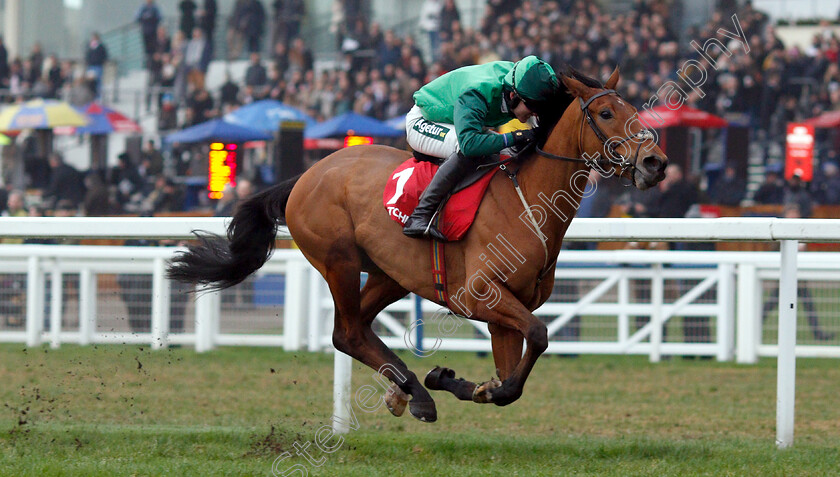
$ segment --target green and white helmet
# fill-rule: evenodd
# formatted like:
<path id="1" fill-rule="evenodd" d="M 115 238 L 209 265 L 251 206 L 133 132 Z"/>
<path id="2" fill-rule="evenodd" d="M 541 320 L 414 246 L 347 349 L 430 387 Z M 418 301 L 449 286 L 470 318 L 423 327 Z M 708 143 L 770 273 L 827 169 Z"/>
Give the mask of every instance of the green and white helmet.
<path id="1" fill-rule="evenodd" d="M 552 67 L 547 63 L 535 56 L 530 55 L 517 62 L 504 79 L 505 83 L 532 109 L 553 97 L 559 88 L 559 81 Z"/>

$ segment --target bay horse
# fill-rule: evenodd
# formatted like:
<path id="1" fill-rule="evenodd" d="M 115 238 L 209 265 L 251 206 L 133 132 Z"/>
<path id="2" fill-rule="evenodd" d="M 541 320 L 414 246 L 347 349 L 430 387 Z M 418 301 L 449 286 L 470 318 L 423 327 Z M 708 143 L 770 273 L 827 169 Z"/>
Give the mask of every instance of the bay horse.
<path id="1" fill-rule="evenodd" d="M 435 367 L 425 378 L 426 388 L 451 391 L 458 399 L 503 406 L 518 400 L 534 363 L 548 346 L 547 326 L 531 313 L 552 295 L 555 263 L 566 231 L 582 197 L 591 166 L 629 181 L 643 191 L 664 179 L 667 158 L 636 118 L 636 109 L 614 92 L 620 76 L 617 67 L 605 85 L 570 68 L 560 77 L 566 88 L 559 92 L 553 117 L 541 117 L 542 131 L 536 150 L 521 155 L 516 164 L 507 164 L 508 174 L 495 174 L 469 231 L 462 240 L 445 245 L 446 288 L 470 290 L 458 296 L 460 313 L 488 324 L 498 379 L 479 384 L 456 378 L 453 370 Z M 385 307 L 411 292 L 442 305 L 433 283 L 428 239 L 407 238 L 382 205 L 383 190 L 393 170 L 412 155 L 396 148 L 375 145 L 346 148 L 325 157 L 300 176 L 274 186 L 241 202 L 228 227 L 226 238 L 198 232 L 199 242 L 175 257 L 167 269 L 170 278 L 222 289 L 235 285 L 262 266 L 273 251 L 278 224 L 285 224 L 302 253 L 326 280 L 335 303 L 333 342 L 336 349 L 381 372 L 394 383 L 386 396 L 389 410 L 399 416 L 408 404 L 411 415 L 429 423 L 437 419 L 435 402 L 413 372 L 370 328 L 373 320 Z M 504 273 L 487 256 L 486 249 L 501 233 L 517 252 L 518 261 Z M 538 222 L 528 204 L 542 204 L 554 213 L 542 213 Z M 360 291 L 360 272 L 368 272 L 367 282 Z M 555 200 L 558 194 L 575 200 Z M 509 171 L 518 166 L 516 175 Z"/>

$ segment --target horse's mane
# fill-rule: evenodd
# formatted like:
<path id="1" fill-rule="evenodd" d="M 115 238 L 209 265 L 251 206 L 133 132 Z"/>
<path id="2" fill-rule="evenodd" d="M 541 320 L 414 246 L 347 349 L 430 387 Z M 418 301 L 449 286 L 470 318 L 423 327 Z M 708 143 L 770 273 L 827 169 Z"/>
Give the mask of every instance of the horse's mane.
<path id="1" fill-rule="evenodd" d="M 542 113 L 540 117 L 539 126 L 536 130 L 538 144 L 543 145 L 547 139 L 549 134 L 568 107 L 576 99 L 566 88 L 561 78 L 557 78 L 561 81 L 560 87 L 556 91 L 554 97 L 548 102 L 552 106 Z M 585 75 L 567 64 L 560 76 L 572 78 L 580 82 L 589 87 L 601 89 L 605 87 L 600 81 Z"/>

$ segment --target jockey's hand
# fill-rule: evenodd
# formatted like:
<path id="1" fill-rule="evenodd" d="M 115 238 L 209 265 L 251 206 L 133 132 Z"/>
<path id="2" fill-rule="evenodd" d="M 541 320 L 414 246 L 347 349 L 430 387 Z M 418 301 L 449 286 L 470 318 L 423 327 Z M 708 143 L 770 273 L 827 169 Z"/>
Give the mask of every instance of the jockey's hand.
<path id="1" fill-rule="evenodd" d="M 522 147 L 527 145 L 532 142 L 536 139 L 536 135 L 533 129 L 524 129 L 522 130 L 517 130 L 512 132 L 513 140 L 513 145 Z"/>

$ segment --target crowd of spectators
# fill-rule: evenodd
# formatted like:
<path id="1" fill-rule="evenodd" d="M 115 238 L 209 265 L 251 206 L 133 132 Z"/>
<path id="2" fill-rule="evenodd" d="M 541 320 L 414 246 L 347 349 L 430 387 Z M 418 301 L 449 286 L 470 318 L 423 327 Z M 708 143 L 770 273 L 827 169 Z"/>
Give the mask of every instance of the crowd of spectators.
<path id="1" fill-rule="evenodd" d="M 782 144 L 786 123 L 840 107 L 839 41 L 826 24 L 809 49 L 786 48 L 763 13 L 752 8 L 749 2 L 737 12 L 739 24 L 749 42 L 749 52 L 720 33 L 719 29 L 735 30 L 730 11 L 720 8 L 706 24 L 691 26 L 682 38 L 676 34 L 683 3 L 671 0 L 637 0 L 628 14 L 608 15 L 597 3 L 580 0 L 489 0 L 477 29 L 464 27 L 454 0 L 425 0 L 421 6 L 418 29 L 432 49 L 424 57 L 413 36 L 398 33 L 368 21 L 361 1 L 335 0 L 332 27 L 341 56 L 337 67 L 314 71 L 312 53 L 299 35 L 300 21 L 306 13 L 302 1 L 273 1 L 270 29 L 253 11 L 265 11 L 259 0 L 239 0 L 228 22 L 228 59 L 241 57 L 239 44 L 246 44 L 249 61 L 244 81 L 238 83 L 228 78 L 220 91 L 209 93 L 189 80 L 184 68 L 172 67 L 154 84 L 174 87 L 173 104 L 164 104 L 162 128 L 187 126 L 225 113 L 240 105 L 266 98 L 279 100 L 320 120 L 350 111 L 384 120 L 404 114 L 412 106 L 412 94 L 423 84 L 448 71 L 466 65 L 536 54 L 560 70 L 566 63 L 594 76 L 605 78 L 616 64 L 622 67 L 621 93 L 637 107 L 653 98 L 658 88 L 671 79 L 679 83 L 678 70 L 686 60 L 700 58 L 687 40 L 716 38 L 739 54 L 728 55 L 718 48 L 708 51 L 716 65 L 705 63 L 709 75 L 699 92 L 687 88 L 689 105 L 717 114 L 742 113 L 753 128 L 755 139 L 775 138 L 777 145 Z M 261 36 L 268 29 L 272 32 L 270 54 L 261 54 Z M 713 188 L 730 195 L 719 200 L 734 201 L 732 190 L 721 185 L 710 188 L 709 199 L 718 200 Z M 162 55 L 178 64 L 179 48 L 164 42 L 168 49 Z M 821 181 L 827 182 L 830 165 L 816 171 Z M 183 42 L 177 33 L 170 44 L 180 43 L 186 52 L 191 42 Z M 173 113 L 181 104 L 186 110 L 181 123 Z M 815 198 L 830 204 L 830 197 Z M 246 33 L 257 36 L 246 40 Z M 746 192 L 742 183 L 738 192 Z"/>
<path id="2" fill-rule="evenodd" d="M 34 98 L 65 99 L 73 105 L 81 106 L 89 103 L 101 95 L 101 84 L 105 65 L 109 58 L 107 49 L 95 31 L 85 46 L 84 58 L 82 62 L 66 59 L 60 59 L 54 54 L 45 55 L 39 42 L 34 43 L 28 55 L 9 59 L 2 37 L 0 35 L 0 103 L 11 103 Z"/>
<path id="3" fill-rule="evenodd" d="M 133 19 L 139 24 L 154 98 L 159 104 L 159 130 L 168 131 L 206 121 L 247 103 L 266 98 L 279 100 L 321 120 L 349 111 L 381 119 L 401 116 L 413 105 L 412 94 L 425 83 L 450 70 L 466 65 L 536 54 L 560 70 L 567 63 L 592 76 L 605 78 L 617 64 L 622 66 L 621 94 L 637 108 L 654 96 L 658 88 L 670 79 L 679 82 L 678 69 L 687 60 L 700 58 L 688 41 L 716 38 L 737 53 L 728 57 L 720 48 L 708 50 L 716 66 L 706 68 L 709 75 L 702 87 L 703 95 L 687 88 L 689 105 L 717 114 L 743 113 L 753 127 L 756 138 L 784 138 L 784 125 L 840 106 L 840 41 L 825 24 L 808 49 L 786 48 L 765 15 L 747 4 L 735 12 L 720 7 L 705 24 L 695 25 L 679 36 L 682 2 L 671 0 L 637 0 L 627 14 L 608 14 L 595 2 L 580 0 L 489 0 L 476 29 L 464 26 L 454 0 L 424 0 L 419 9 L 418 31 L 431 49 L 424 56 L 413 35 L 384 29 L 370 20 L 362 0 L 334 0 L 330 30 L 335 34 L 340 55 L 333 67 L 316 69 L 312 51 L 301 36 L 301 24 L 306 15 L 304 0 L 237 0 L 228 18 L 218 19 L 216 0 L 179 0 L 177 28 L 170 35 L 155 0 L 143 0 Z M 0 85 L 9 89 L 14 97 L 29 95 L 56 97 L 64 94 L 78 105 L 96 97 L 107 51 L 95 33 L 88 44 L 84 69 L 44 54 L 36 43 L 28 57 L 7 63 L 0 38 Z M 767 180 L 797 193 L 756 193 L 757 203 L 785 203 L 805 194 L 816 204 L 839 204 L 837 155 L 832 149 L 817 154 L 822 159 L 809 186 L 785 184 L 772 172 Z M 698 179 L 687 174 L 682 180 L 698 192 L 681 196 L 733 206 L 746 198 L 743 177 L 729 168 L 701 194 Z M 207 91 L 205 76 L 211 59 L 245 59 L 249 60 L 243 81 L 235 81 L 229 73 L 219 91 Z M 721 34 L 719 29 L 735 30 L 730 14 L 735 13 L 751 49 L 747 55 L 739 44 Z M 225 29 L 226 58 L 213 51 L 217 25 Z M 130 202 L 131 194 L 118 190 L 116 195 L 119 208 L 141 210 Z M 143 180 L 146 188 L 154 185 L 157 171 Z M 100 174 L 102 181 L 116 188 L 110 174 Z M 144 171 L 142 163 L 122 165 Z"/>

